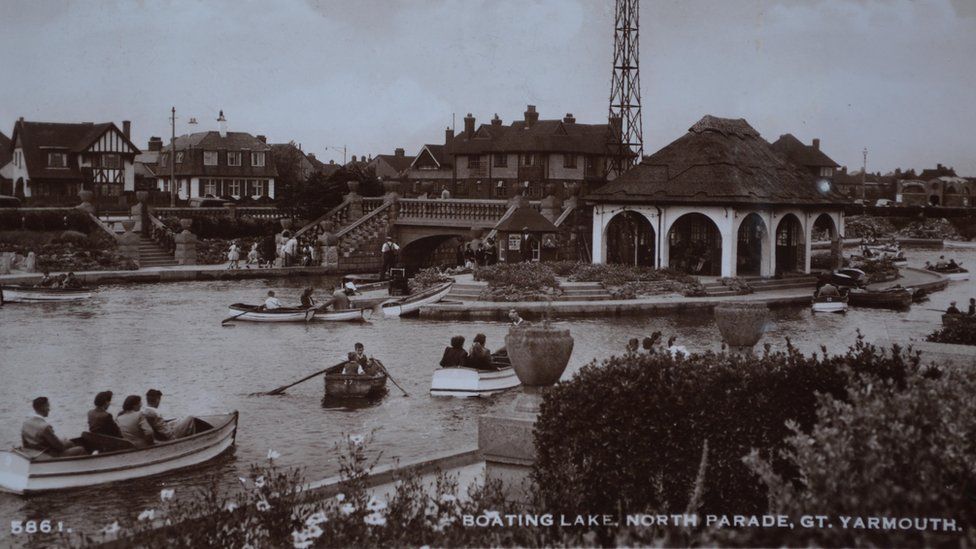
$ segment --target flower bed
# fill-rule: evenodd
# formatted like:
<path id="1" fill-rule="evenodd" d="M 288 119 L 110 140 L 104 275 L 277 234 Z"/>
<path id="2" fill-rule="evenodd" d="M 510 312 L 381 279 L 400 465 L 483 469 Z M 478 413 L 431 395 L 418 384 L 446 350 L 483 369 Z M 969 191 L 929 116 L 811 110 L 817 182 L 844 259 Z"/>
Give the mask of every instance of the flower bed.
<path id="1" fill-rule="evenodd" d="M 58 231 L 71 230 L 88 234 L 95 228 L 95 224 L 87 212 L 73 208 L 34 210 L 10 208 L 0 209 L 0 231 L 14 231 L 18 230 L 41 231 Z"/>
<path id="2" fill-rule="evenodd" d="M 446 282 L 453 280 L 451 276 L 444 274 L 437 268 L 429 268 L 418 271 L 409 282 L 409 286 L 411 293 L 419 292 Z"/>
<path id="3" fill-rule="evenodd" d="M 88 235 L 74 231 L 0 231 L 0 252 L 11 252 L 25 256 L 33 250 L 36 257 L 36 270 L 41 273 L 45 270 L 56 272 L 114 270 L 134 270 L 138 268 L 135 262 L 119 254 L 116 240 L 98 229 Z"/>
<path id="4" fill-rule="evenodd" d="M 495 265 L 477 268 L 474 272 L 474 280 L 487 281 L 488 285 L 478 298 L 484 301 L 542 301 L 553 298 L 561 293 L 560 285 L 552 268 L 545 263 L 523 262 L 525 263 L 500 263 Z"/>
<path id="5" fill-rule="evenodd" d="M 201 214 L 200 216 L 192 216 L 193 222 L 189 230 L 200 239 L 219 239 L 230 240 L 244 238 L 256 238 L 281 232 L 281 226 L 278 220 L 245 217 L 233 219 L 225 218 L 216 218 Z M 176 233 L 183 232 L 179 221 L 179 217 L 168 216 L 160 219 L 168 228 Z"/>

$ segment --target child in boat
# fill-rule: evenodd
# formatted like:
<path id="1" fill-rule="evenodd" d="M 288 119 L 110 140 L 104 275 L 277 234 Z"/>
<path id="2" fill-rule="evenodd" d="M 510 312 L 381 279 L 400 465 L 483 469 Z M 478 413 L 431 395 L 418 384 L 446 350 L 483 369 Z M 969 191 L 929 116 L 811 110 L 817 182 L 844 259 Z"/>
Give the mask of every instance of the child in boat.
<path id="1" fill-rule="evenodd" d="M 364 373 L 363 370 L 359 364 L 356 353 L 351 350 L 347 355 L 347 361 L 344 365 L 342 373 L 345 375 L 359 375 Z"/>
<path id="2" fill-rule="evenodd" d="M 265 310 L 272 310 L 281 308 L 282 306 L 281 302 L 275 297 L 275 291 L 269 290 L 267 294 L 267 298 L 263 306 Z"/>

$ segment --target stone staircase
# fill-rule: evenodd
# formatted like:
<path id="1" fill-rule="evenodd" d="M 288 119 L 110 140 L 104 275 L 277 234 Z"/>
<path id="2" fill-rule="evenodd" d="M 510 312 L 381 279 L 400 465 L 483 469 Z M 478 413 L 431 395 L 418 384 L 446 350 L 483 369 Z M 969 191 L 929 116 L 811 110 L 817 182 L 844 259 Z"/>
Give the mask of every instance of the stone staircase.
<path id="1" fill-rule="evenodd" d="M 173 255 L 165 251 L 153 240 L 143 235 L 140 235 L 139 250 L 139 262 L 140 268 L 155 267 L 176 266 L 177 264 Z"/>
<path id="2" fill-rule="evenodd" d="M 594 282 L 588 283 L 562 283 L 564 293 L 553 300 L 555 301 L 595 301 L 613 299 L 601 284 Z M 488 285 L 483 282 L 468 282 L 464 283 L 455 283 L 446 299 L 461 301 L 478 301 L 481 293 Z"/>
<path id="3" fill-rule="evenodd" d="M 755 292 L 762 292 L 801 288 L 808 288 L 812 291 L 817 282 L 817 276 L 803 275 L 801 276 L 794 276 L 776 279 L 775 278 L 745 277 L 739 277 L 748 282 Z M 736 293 L 720 283 L 715 281 L 702 284 L 709 296 L 713 297 L 737 295 Z"/>
<path id="4" fill-rule="evenodd" d="M 370 272 L 379 270 L 382 265 L 382 259 L 381 248 L 384 243 L 390 221 L 388 213 L 384 210 L 368 213 L 366 219 L 345 227 L 338 231 L 340 263 L 343 269 L 355 272 L 362 271 Z"/>

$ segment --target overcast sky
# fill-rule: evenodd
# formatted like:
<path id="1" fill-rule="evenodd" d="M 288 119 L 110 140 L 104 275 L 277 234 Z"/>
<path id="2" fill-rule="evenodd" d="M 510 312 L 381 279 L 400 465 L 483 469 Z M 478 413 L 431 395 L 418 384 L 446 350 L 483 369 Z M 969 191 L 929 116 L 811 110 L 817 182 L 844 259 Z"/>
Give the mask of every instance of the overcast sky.
<path id="1" fill-rule="evenodd" d="M 521 116 L 527 104 L 536 104 L 543 118 L 556 118 L 572 111 L 579 122 L 605 122 L 611 72 L 612 0 L 370 1 L 299 0 L 247 1 L 0 0 L 0 68 L 0 130 L 9 135 L 16 117 L 42 121 L 133 121 L 133 138 L 142 148 L 150 135 L 169 136 L 169 107 L 177 106 L 177 134 L 216 128 L 217 110 L 224 109 L 231 130 L 267 135 L 271 142 L 297 141 L 320 157 L 342 159 L 342 153 L 325 147 L 348 145 L 349 155 L 387 153 L 401 146 L 413 155 L 423 143 L 441 143 L 444 127 L 471 111 L 481 124 L 497 112 L 506 123 Z M 867 146 L 869 171 L 951 164 L 963 175 L 976 177 L 976 0 L 642 0 L 641 5 L 641 57 L 646 155 L 676 139 L 704 114 L 745 118 L 770 142 L 788 131 L 807 143 L 820 136 L 823 149 L 838 162 L 858 169 Z"/>

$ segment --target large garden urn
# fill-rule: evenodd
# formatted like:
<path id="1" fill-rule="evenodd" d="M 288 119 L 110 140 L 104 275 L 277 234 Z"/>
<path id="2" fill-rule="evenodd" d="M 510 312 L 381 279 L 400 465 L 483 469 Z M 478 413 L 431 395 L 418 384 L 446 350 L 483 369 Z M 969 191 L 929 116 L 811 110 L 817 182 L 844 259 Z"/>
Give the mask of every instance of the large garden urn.
<path id="1" fill-rule="evenodd" d="M 754 345 L 759 341 L 763 334 L 768 320 L 768 306 L 761 302 L 724 302 L 716 306 L 714 312 L 715 320 L 724 341 L 733 352 L 750 353 Z"/>
<path id="2" fill-rule="evenodd" d="M 357 194 L 360 188 L 360 182 L 357 180 L 350 180 L 346 182 L 348 190 L 351 194 Z"/>
<path id="3" fill-rule="evenodd" d="M 286 217 L 278 220 L 283 230 L 287 231 L 291 229 L 294 223 L 294 219 Z"/>
<path id="4" fill-rule="evenodd" d="M 132 232 L 136 225 L 136 221 L 131 219 L 127 220 L 122 220 L 121 224 L 123 228 L 126 233 Z"/>
<path id="5" fill-rule="evenodd" d="M 181 218 L 179 221 L 180 225 L 184 231 L 189 231 L 189 230 L 192 225 L 193 219 L 191 218 Z"/>
<path id="6" fill-rule="evenodd" d="M 522 385 L 523 392 L 516 401 L 515 408 L 518 412 L 537 413 L 541 402 L 541 392 L 557 382 L 566 368 L 574 346 L 574 341 L 568 329 L 556 328 L 545 323 L 540 325 L 528 325 L 512 326 L 505 338 L 506 348 L 514 370 Z"/>

